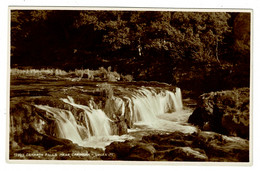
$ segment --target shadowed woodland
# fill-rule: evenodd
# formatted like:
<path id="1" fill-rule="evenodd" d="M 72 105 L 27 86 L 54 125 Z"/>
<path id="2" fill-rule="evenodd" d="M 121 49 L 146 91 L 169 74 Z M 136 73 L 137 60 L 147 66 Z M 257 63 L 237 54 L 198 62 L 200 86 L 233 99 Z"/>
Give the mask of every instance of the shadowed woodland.
<path id="1" fill-rule="evenodd" d="M 117 11 L 91 10 L 87 11 L 49 10 L 11 10 L 11 67 L 21 69 L 31 69 L 52 68 L 61 69 L 67 71 L 78 69 L 85 69 L 96 70 L 102 67 L 106 68 L 124 75 L 131 75 L 135 81 L 143 80 L 164 82 L 176 85 L 184 90 L 191 90 L 197 94 L 205 92 L 249 86 L 250 70 L 250 13 L 220 12 L 179 12 L 157 11 Z"/>

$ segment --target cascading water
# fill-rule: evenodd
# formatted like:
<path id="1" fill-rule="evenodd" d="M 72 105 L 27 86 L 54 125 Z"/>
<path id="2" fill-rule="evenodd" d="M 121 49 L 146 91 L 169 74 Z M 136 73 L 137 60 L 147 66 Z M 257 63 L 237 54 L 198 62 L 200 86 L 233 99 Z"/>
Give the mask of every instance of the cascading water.
<path id="1" fill-rule="evenodd" d="M 197 131 L 194 127 L 184 125 L 175 118 L 184 118 L 182 117 L 188 118 L 188 115 L 183 111 L 183 107 L 181 95 L 181 90 L 177 87 L 175 93 L 167 90 L 157 93 L 153 90 L 147 91 L 147 89 L 141 91 L 143 95 L 138 94 L 133 98 L 133 106 L 134 110 L 133 115 L 141 115 L 134 118 L 139 118 L 135 124 L 139 124 L 146 125 L 151 128 L 159 130 L 176 131 L 187 132 L 185 133 Z"/>
<path id="2" fill-rule="evenodd" d="M 183 107 L 181 94 L 181 90 L 178 88 L 176 88 L 176 92 L 174 93 L 170 91 L 160 89 L 159 91 L 154 88 L 149 87 L 149 88 L 132 89 L 127 92 L 122 92 L 123 95 L 118 97 L 114 97 L 108 100 L 105 110 L 107 114 L 112 113 L 123 116 L 127 121 L 129 127 L 140 125 L 145 126 L 149 128 L 162 130 L 173 131 L 192 132 L 196 131 L 194 127 L 184 125 L 180 121 L 188 120 L 189 113 L 183 111 Z"/>
<path id="3" fill-rule="evenodd" d="M 82 116 L 86 117 L 85 119 L 86 123 L 85 123 L 88 129 L 87 131 L 89 136 L 87 137 L 94 136 L 107 136 L 111 135 L 112 130 L 111 132 L 110 124 L 109 122 L 111 121 L 107 116 L 102 110 L 98 109 L 97 110 L 90 107 L 78 104 L 75 103 L 73 98 L 72 97 L 68 97 L 68 99 L 61 99 L 62 101 L 75 107 L 83 110 L 85 115 Z M 91 132 L 90 132 L 92 129 L 92 135 Z M 89 123 L 88 121 L 89 119 Z"/>
<path id="4" fill-rule="evenodd" d="M 134 122 L 142 122 L 146 124 L 154 123 L 157 119 L 158 115 L 166 113 L 173 110 L 180 111 L 182 108 L 182 104 L 181 99 L 177 99 L 175 94 L 169 91 L 161 92 L 157 94 L 154 90 L 142 89 L 140 89 L 136 94 L 135 93 L 131 99 L 132 101 L 133 114 L 131 114 L 134 118 Z"/>
<path id="5" fill-rule="evenodd" d="M 78 124 L 75 117 L 72 113 L 72 112 L 67 110 L 55 108 L 53 107 L 41 105 L 35 105 L 40 109 L 45 110 L 47 115 L 51 115 L 51 117 L 55 119 L 55 127 L 52 134 L 57 137 L 59 138 L 63 138 L 68 139 L 72 141 L 77 144 L 85 146 L 87 141 L 93 137 L 105 137 L 111 135 L 110 121 L 106 114 L 101 110 L 99 109 L 94 109 L 90 107 L 78 104 L 75 103 L 72 97 L 68 97 L 67 99 L 61 99 L 63 102 L 69 104 L 74 107 L 80 109 L 82 109 L 84 112 L 82 116 L 81 121 L 84 121 L 84 123 Z"/>
<path id="6" fill-rule="evenodd" d="M 129 90 L 125 90 L 128 92 L 121 92 L 121 95 L 112 97 L 107 100 L 104 111 L 100 109 L 94 109 L 92 105 L 87 106 L 75 103 L 74 99 L 70 96 L 60 99 L 63 103 L 67 104 L 73 108 L 82 111 L 79 117 L 72 109 L 68 110 L 42 105 L 36 105 L 37 108 L 44 110 L 49 117 L 53 118 L 55 125 L 51 134 L 56 137 L 68 139 L 80 145 L 96 147 L 99 143 L 107 141 L 105 143 L 100 146 L 108 145 L 112 141 L 116 140 L 120 141 L 131 137 L 120 136 L 121 139 L 112 134 L 112 130 L 111 125 L 117 123 L 116 118 L 124 118 L 123 121 L 127 124 L 130 129 L 139 125 L 144 125 L 151 129 L 173 131 L 192 132 L 196 131 L 194 127 L 182 125 L 177 118 L 184 117 L 182 111 L 183 106 L 181 96 L 181 90 L 177 87 L 175 93 L 167 90 L 157 89 L 151 87 L 147 88 L 142 87 Z"/>
<path id="7" fill-rule="evenodd" d="M 80 145 L 82 145 L 83 144 L 82 137 L 85 133 L 83 127 L 77 124 L 75 118 L 71 112 L 71 111 L 64 110 L 48 106 L 40 105 L 35 105 L 40 109 L 45 110 L 47 115 L 49 115 L 49 117 L 53 118 L 55 122 L 54 121 L 55 125 L 51 133 L 54 136 L 60 138 L 68 139 Z"/>
<path id="8" fill-rule="evenodd" d="M 174 103 L 174 105 L 176 112 L 180 112 L 183 108 L 182 97 L 180 88 L 176 88 L 176 92 L 174 94 L 171 92 L 169 92 L 169 96 L 171 96 L 170 99 L 172 99 Z"/>

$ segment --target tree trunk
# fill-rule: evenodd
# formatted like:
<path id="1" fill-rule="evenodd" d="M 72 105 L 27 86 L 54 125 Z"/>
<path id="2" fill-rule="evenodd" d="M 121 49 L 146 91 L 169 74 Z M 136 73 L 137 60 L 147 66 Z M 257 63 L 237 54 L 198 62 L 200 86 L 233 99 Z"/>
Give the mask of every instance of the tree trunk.
<path id="1" fill-rule="evenodd" d="M 220 63 L 220 61 L 218 57 L 218 40 L 216 40 L 216 47 L 215 51 L 216 55 L 216 60 L 217 58 L 218 63 Z M 217 38 L 216 37 L 216 39 L 217 39 Z"/>

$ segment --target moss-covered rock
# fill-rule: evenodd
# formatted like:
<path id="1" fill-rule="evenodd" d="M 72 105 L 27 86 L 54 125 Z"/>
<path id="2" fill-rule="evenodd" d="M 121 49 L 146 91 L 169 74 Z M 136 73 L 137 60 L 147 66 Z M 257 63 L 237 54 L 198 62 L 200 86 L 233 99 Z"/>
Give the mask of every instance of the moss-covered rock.
<path id="1" fill-rule="evenodd" d="M 249 88 L 240 88 L 238 89 L 206 93 L 200 96 L 198 102 L 197 108 L 194 111 L 190 117 L 188 122 L 198 126 L 203 130 L 208 131 L 212 131 L 228 135 L 239 136 L 245 138 L 249 138 L 249 124 L 250 120 L 249 119 Z"/>
<path id="2" fill-rule="evenodd" d="M 212 132 L 200 131 L 200 132 L 191 134 L 178 132 L 163 134 L 156 134 L 145 136 L 139 140 L 131 140 L 124 142 L 114 142 L 106 147 L 105 153 L 110 154 L 114 154 L 112 158 L 102 158 L 105 160 L 121 160 L 152 161 L 209 161 L 242 162 L 249 162 L 249 141 L 245 139 L 238 137 L 232 137 Z"/>
<path id="3" fill-rule="evenodd" d="M 222 161 L 243 162 L 248 162 L 249 160 L 249 141 L 245 139 L 243 139 L 239 137 L 231 137 L 212 132 L 201 131 L 195 138 L 194 138 L 192 146 L 201 149 L 203 149 L 207 155 L 210 161 Z"/>

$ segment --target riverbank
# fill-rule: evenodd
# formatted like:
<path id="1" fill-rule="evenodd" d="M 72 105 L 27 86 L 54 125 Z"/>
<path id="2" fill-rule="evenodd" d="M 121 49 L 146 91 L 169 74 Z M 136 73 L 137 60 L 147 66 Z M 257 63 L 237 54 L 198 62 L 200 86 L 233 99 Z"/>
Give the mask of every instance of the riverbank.
<path id="1" fill-rule="evenodd" d="M 82 69 L 78 69 L 67 71 L 59 69 L 50 68 L 44 69 L 45 68 L 37 69 L 24 69 L 12 68 L 10 73 L 12 79 L 26 79 L 47 80 L 62 80 L 79 81 L 83 79 L 83 80 L 96 81 L 108 81 L 112 82 L 121 81 L 133 81 L 133 77 L 130 75 L 124 75 L 120 74 L 115 71 L 111 71 L 111 66 L 106 69 L 104 67 L 100 67 L 98 70 Z"/>
<path id="2" fill-rule="evenodd" d="M 221 133 L 211 132 L 215 130 L 205 130 L 198 125 L 194 126 L 187 122 L 193 110 L 202 105 L 193 99 L 182 99 L 181 90 L 173 86 L 161 83 L 137 82 L 126 83 L 122 82 L 102 82 L 86 81 L 82 80 L 75 82 L 68 80 L 35 80 L 17 79 L 11 81 L 10 116 L 10 159 L 27 160 L 109 160 L 182 161 L 208 161 L 231 162 L 249 162 L 249 140 Z M 196 115 L 197 120 L 203 120 L 202 115 Z M 216 100 L 220 103 L 222 98 Z M 238 100 L 235 104 L 240 104 Z"/>

